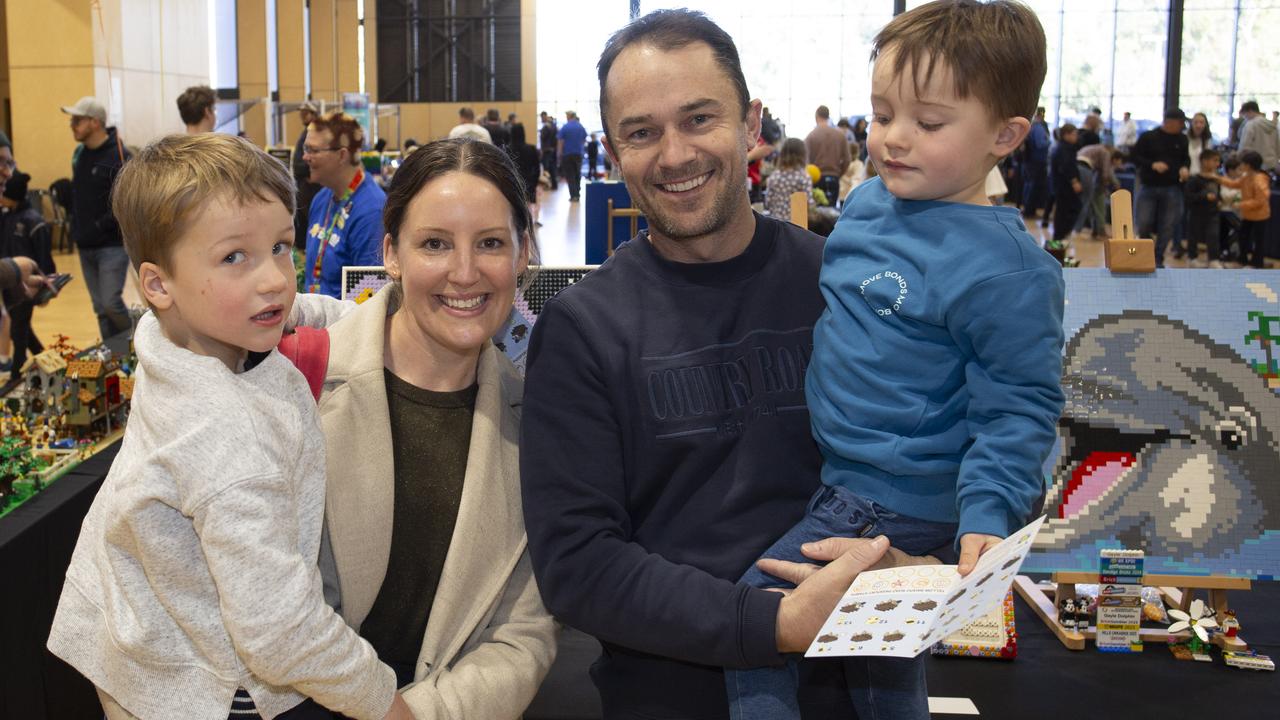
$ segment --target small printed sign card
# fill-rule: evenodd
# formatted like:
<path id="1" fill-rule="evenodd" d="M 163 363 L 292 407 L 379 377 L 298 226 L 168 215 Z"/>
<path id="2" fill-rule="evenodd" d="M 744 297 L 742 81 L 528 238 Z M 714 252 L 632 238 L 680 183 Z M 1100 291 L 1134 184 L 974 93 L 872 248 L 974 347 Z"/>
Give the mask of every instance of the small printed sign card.
<path id="1" fill-rule="evenodd" d="M 984 616 L 1002 602 L 1044 519 L 1042 516 L 990 549 L 980 557 L 974 570 L 966 577 L 960 577 L 955 565 L 922 565 L 864 572 L 854 580 L 806 653 L 806 657 L 843 656 L 873 656 L 914 657 L 937 642 Z"/>

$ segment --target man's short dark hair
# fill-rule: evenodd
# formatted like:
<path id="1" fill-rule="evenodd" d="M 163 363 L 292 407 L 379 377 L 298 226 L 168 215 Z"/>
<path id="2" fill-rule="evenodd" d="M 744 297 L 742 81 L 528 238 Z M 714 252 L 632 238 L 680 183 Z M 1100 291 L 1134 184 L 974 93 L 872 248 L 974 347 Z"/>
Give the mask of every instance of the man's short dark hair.
<path id="1" fill-rule="evenodd" d="M 194 86 L 188 88 L 178 97 L 177 104 L 181 118 L 186 125 L 195 125 L 201 122 L 204 118 L 207 110 L 213 107 L 216 103 L 216 94 L 209 86 Z"/>
<path id="2" fill-rule="evenodd" d="M 460 119 L 470 123 L 473 123 L 475 119 L 474 111 L 469 107 L 461 107 L 458 112 Z"/>
<path id="3" fill-rule="evenodd" d="M 1240 111 L 1241 114 L 1248 112 L 1252 112 L 1256 113 L 1260 112 L 1258 103 L 1254 100 L 1249 100 L 1242 104 Z"/>
<path id="4" fill-rule="evenodd" d="M 1199 160 L 1203 162 L 1208 159 L 1213 158 L 1221 158 L 1219 151 L 1212 149 L 1203 149 L 1199 155 Z"/>
<path id="5" fill-rule="evenodd" d="M 499 111 L 495 108 L 490 108 L 487 112 L 487 120 L 492 123 L 500 122 L 500 115 Z"/>
<path id="6" fill-rule="evenodd" d="M 611 36 L 598 63 L 601 120 L 607 135 L 609 131 L 607 115 L 608 105 L 606 82 L 613 63 L 622 51 L 633 44 L 647 43 L 665 52 L 685 47 L 695 42 L 703 42 L 709 46 L 717 63 L 733 83 L 741 105 L 742 117 L 745 118 L 750 107 L 750 99 L 738 52 L 732 38 L 702 12 L 680 9 L 654 11 L 632 22 Z"/>
<path id="7" fill-rule="evenodd" d="M 815 113 L 817 118 L 824 119 L 829 119 L 830 115 L 830 112 L 828 107 L 824 105 L 819 105 Z"/>

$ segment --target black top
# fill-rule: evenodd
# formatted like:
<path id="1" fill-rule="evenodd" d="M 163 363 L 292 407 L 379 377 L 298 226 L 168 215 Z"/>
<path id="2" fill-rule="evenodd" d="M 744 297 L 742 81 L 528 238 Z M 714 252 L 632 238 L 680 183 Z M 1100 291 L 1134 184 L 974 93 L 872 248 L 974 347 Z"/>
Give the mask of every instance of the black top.
<path id="1" fill-rule="evenodd" d="M 555 152 L 557 143 L 557 127 L 552 123 L 543 123 L 540 130 L 540 141 L 542 152 Z"/>
<path id="2" fill-rule="evenodd" d="M 1180 182 L 1178 168 L 1183 167 L 1190 167 L 1189 144 L 1188 139 L 1183 133 L 1168 133 L 1158 127 L 1141 134 L 1131 151 L 1131 160 L 1137 166 L 1142 184 L 1157 187 L 1177 186 Z M 1152 169 L 1152 165 L 1161 160 L 1169 166 L 1165 172 L 1157 173 Z"/>
<path id="3" fill-rule="evenodd" d="M 25 256 L 34 260 L 44 275 L 56 272 L 56 265 L 52 256 L 51 241 L 51 228 L 41 213 L 29 203 L 24 202 L 20 207 L 0 214 L 0 257 L 12 257 Z"/>
<path id="4" fill-rule="evenodd" d="M 1204 213 L 1209 212 L 1216 213 L 1218 209 L 1217 199 L 1220 192 L 1219 184 L 1198 175 L 1191 175 L 1184 188 L 1186 201 L 1190 210 Z M 1213 200 L 1208 199 L 1209 194 L 1215 195 Z"/>
<path id="5" fill-rule="evenodd" d="M 517 167 L 524 182 L 527 200 L 533 203 L 536 199 L 536 191 L 539 179 L 542 171 L 539 152 L 535 147 L 526 143 L 520 147 L 511 147 L 511 153 Z"/>
<path id="6" fill-rule="evenodd" d="M 511 143 L 511 138 L 509 130 L 498 123 L 491 124 L 486 122 L 482 125 L 489 133 L 493 144 L 503 151 L 507 151 Z"/>
<path id="7" fill-rule="evenodd" d="M 802 378 L 812 350 L 812 329 L 824 306 L 818 284 L 823 239 L 793 225 L 757 215 L 755 235 L 742 255 L 720 263 L 686 264 L 669 261 L 655 251 L 644 233 L 621 246 L 604 265 L 548 301 L 535 325 L 530 342 L 521 439 L 521 472 L 530 552 L 542 597 L 555 617 L 602 640 L 605 653 L 591 672 L 608 715 L 634 712 L 637 717 L 727 717 L 722 667 L 750 667 L 781 663 L 775 636 L 779 595 L 735 583 L 760 554 L 798 520 L 819 482 L 820 457 L 811 436 Z"/>
<path id="8" fill-rule="evenodd" d="M 1078 132 L 1078 137 L 1077 148 L 1083 148 L 1092 145 L 1101 144 L 1101 139 L 1098 133 L 1092 130 L 1082 128 Z"/>
<path id="9" fill-rule="evenodd" d="M 391 551 L 384 582 L 359 632 L 376 650 L 380 659 L 396 671 L 399 687 L 411 682 L 452 537 L 460 503 L 470 445 L 473 413 L 479 385 L 458 392 L 437 392 L 421 389 L 384 370 L 392 438 L 395 482 Z"/>
<path id="10" fill-rule="evenodd" d="M 1071 179 L 1078 179 L 1077 159 L 1078 145 L 1059 140 L 1055 145 L 1050 160 L 1052 186 L 1060 198 L 1063 193 L 1072 193 L 1071 184 Z"/>
<path id="11" fill-rule="evenodd" d="M 297 140 L 291 160 L 292 168 L 292 172 L 296 181 L 301 184 L 309 181 L 310 173 L 310 168 L 303 157 L 305 140 L 309 131 L 305 127 Z"/>
<path id="12" fill-rule="evenodd" d="M 118 141 L 116 128 L 107 128 L 107 140 L 95 150 L 83 145 L 78 146 L 73 159 L 71 226 L 72 237 L 78 247 L 91 248 L 122 245 L 122 239 L 118 225 L 111 212 L 110 195 L 113 183 L 123 164 L 121 153 L 126 161 L 131 155 Z"/>

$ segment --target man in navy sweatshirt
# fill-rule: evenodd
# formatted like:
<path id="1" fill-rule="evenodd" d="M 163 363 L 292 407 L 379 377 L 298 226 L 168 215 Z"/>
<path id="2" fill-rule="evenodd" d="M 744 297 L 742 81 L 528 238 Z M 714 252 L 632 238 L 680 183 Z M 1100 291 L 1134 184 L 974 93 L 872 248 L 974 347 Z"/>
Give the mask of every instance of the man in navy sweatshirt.
<path id="1" fill-rule="evenodd" d="M 562 621 L 599 638 L 605 651 L 591 670 L 607 718 L 728 718 L 723 669 L 783 664 L 783 653 L 804 651 L 850 581 L 886 551 L 882 537 L 829 543 L 851 549 L 823 567 L 773 563 L 769 572 L 803 581 L 787 596 L 736 582 L 766 547 L 800 518 L 819 483 L 820 457 L 810 434 L 803 382 L 813 343 L 812 329 L 824 306 L 818 284 L 823 240 L 803 229 L 752 213 L 745 182 L 747 151 L 758 143 L 761 104 L 749 96 L 732 39 L 700 12 L 659 10 L 632 23 L 610 39 L 599 64 L 606 149 L 651 228 L 620 247 L 604 265 L 545 304 L 531 337 L 523 412 L 520 467 L 530 551 L 544 603 Z M 801 700 L 810 717 L 851 717 L 839 662 L 814 664 Z"/>

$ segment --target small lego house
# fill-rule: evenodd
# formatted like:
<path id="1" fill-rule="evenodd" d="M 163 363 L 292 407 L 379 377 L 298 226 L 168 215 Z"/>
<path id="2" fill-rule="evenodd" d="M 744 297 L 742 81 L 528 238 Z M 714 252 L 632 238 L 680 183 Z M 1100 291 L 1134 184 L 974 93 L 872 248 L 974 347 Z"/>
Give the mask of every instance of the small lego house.
<path id="1" fill-rule="evenodd" d="M 122 382 L 125 378 L 112 361 L 81 359 L 68 362 L 65 375 L 67 381 L 64 405 L 67 415 L 66 424 L 75 428 L 80 435 L 109 434 L 115 426 L 121 424 L 118 419 L 113 422 L 113 416 L 125 406 L 132 389 L 132 383 L 128 383 L 128 392 L 122 392 Z"/>

